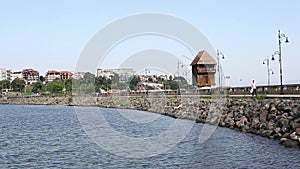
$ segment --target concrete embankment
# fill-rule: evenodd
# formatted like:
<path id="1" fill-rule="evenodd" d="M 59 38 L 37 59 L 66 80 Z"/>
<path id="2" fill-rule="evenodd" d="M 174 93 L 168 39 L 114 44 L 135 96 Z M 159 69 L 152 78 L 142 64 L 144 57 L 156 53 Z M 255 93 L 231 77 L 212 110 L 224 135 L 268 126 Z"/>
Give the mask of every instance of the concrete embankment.
<path id="1" fill-rule="evenodd" d="M 111 96 L 106 97 L 42 97 L 20 98 L 15 98 L 1 99 L 0 103 L 5 104 L 31 104 L 54 105 L 68 105 L 91 106 L 97 106 L 111 108 L 122 108 L 142 110 L 159 113 L 173 117 L 194 120 L 198 122 L 211 124 L 238 130 L 242 132 L 248 132 L 272 139 L 279 139 L 282 144 L 289 147 L 300 147 L 300 100 L 282 99 L 263 99 L 241 98 L 223 98 L 205 99 L 198 96 L 190 97 L 159 97 L 155 96 L 141 97 Z"/>

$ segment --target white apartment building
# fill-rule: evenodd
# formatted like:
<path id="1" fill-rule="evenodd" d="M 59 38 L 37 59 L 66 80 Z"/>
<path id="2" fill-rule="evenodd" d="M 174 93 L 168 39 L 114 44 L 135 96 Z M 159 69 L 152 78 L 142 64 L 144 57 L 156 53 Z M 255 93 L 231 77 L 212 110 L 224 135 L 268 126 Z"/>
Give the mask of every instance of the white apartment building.
<path id="1" fill-rule="evenodd" d="M 11 70 L 8 70 L 4 68 L 0 68 L 0 81 L 5 80 L 11 80 Z"/>
<path id="2" fill-rule="evenodd" d="M 97 77 L 101 77 L 99 76 L 105 77 L 110 79 L 110 78 L 114 76 L 114 74 L 118 74 L 119 76 L 119 81 L 121 82 L 125 82 L 129 81 L 131 77 L 135 74 L 135 71 L 133 69 L 127 68 L 121 68 L 119 69 L 97 69 Z"/>
<path id="3" fill-rule="evenodd" d="M 73 75 L 74 80 L 75 79 L 80 79 L 85 77 L 83 76 L 87 73 L 85 72 L 75 72 Z"/>
<path id="4" fill-rule="evenodd" d="M 69 71 L 62 71 L 50 70 L 48 71 L 47 72 L 45 77 L 46 81 L 46 82 L 50 82 L 58 78 L 59 79 L 65 80 L 68 79 L 72 78 L 73 75 L 74 74 Z"/>
<path id="5" fill-rule="evenodd" d="M 7 72 L 5 68 L 0 68 L 0 81 L 5 80 L 7 80 Z"/>
<path id="6" fill-rule="evenodd" d="M 10 81 L 12 82 L 13 80 L 17 78 L 22 79 L 23 79 L 23 75 L 22 71 L 13 71 L 15 72 L 11 72 L 11 77 Z"/>

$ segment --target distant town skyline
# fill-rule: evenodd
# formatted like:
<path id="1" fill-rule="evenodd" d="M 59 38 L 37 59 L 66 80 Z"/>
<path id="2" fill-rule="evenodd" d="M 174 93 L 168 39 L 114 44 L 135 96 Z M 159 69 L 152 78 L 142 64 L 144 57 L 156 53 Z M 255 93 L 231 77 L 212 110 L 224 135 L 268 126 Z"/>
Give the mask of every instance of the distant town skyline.
<path id="1" fill-rule="evenodd" d="M 192 24 L 203 33 L 215 49 L 220 49 L 225 56 L 221 61 L 225 76 L 230 76 L 229 82 L 233 86 L 250 85 L 252 79 L 256 80 L 257 84 L 267 84 L 267 67 L 263 64 L 263 60 L 278 50 L 278 40 L 277 33 L 279 29 L 289 37 L 290 43 L 282 45 L 283 77 L 283 83 L 299 83 L 298 64 L 300 53 L 297 47 L 300 46 L 300 25 L 298 21 L 300 2 L 295 0 L 283 1 L 275 0 L 257 1 L 240 1 L 236 0 L 220 1 L 173 1 L 169 0 L 163 1 L 154 0 L 148 1 L 92 1 L 42 1 L 32 0 L 28 1 L 6 1 L 1 3 L 0 10 L 1 25 L 0 30 L 0 67 L 16 70 L 22 70 L 28 67 L 39 71 L 43 76 L 47 70 L 65 70 L 74 71 L 80 54 L 86 43 L 97 31 L 118 19 L 135 14 L 147 12 L 164 13 L 178 17 Z M 146 47 L 163 49 L 178 57 L 190 70 L 191 61 L 185 58 L 193 59 L 196 53 L 192 53 L 168 39 L 152 36 L 130 39 L 117 47 L 107 55 L 111 58 L 106 60 L 98 67 L 105 68 L 118 68 L 128 56 Z M 271 84 L 279 84 L 279 69 L 278 56 L 271 63 L 271 67 L 275 74 L 271 76 Z M 176 59 L 171 64 L 175 70 L 171 73 L 176 73 Z"/>

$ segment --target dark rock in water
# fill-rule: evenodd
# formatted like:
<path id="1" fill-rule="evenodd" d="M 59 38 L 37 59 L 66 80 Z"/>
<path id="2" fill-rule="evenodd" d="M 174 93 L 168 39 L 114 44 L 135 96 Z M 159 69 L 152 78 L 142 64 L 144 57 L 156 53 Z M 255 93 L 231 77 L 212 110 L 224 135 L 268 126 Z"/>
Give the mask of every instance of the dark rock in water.
<path id="1" fill-rule="evenodd" d="M 164 115 L 177 119 L 177 118 L 175 114 L 165 113 L 164 114 Z"/>
<path id="2" fill-rule="evenodd" d="M 296 135 L 296 132 L 292 132 L 294 133 L 290 134 L 290 139 L 294 141 L 299 141 L 300 137 L 300 136 Z"/>
<path id="3" fill-rule="evenodd" d="M 287 138 L 281 138 L 280 140 L 280 144 L 281 144 L 288 140 Z"/>
<path id="4" fill-rule="evenodd" d="M 264 137 L 269 137 L 270 135 L 268 131 L 266 130 L 262 130 L 260 133 L 261 136 Z"/>
<path id="5" fill-rule="evenodd" d="M 286 133 L 282 135 L 282 138 L 290 138 L 290 133 Z"/>
<path id="6" fill-rule="evenodd" d="M 222 123 L 221 121 L 219 125 L 222 127 L 225 127 L 226 125 L 226 123 L 222 121 Z"/>
<path id="7" fill-rule="evenodd" d="M 233 128 L 235 124 L 234 120 L 231 120 L 229 124 L 230 127 Z"/>
<path id="8" fill-rule="evenodd" d="M 275 139 L 277 137 L 274 135 L 270 136 L 269 135 L 269 139 Z"/>
<path id="9" fill-rule="evenodd" d="M 243 131 L 248 132 L 252 131 L 251 130 L 250 126 L 249 125 L 245 125 L 243 128 Z"/>
<path id="10" fill-rule="evenodd" d="M 296 141 L 290 140 L 292 139 L 287 139 L 287 140 L 282 142 L 281 144 L 282 144 L 287 147 L 299 147 L 299 143 Z"/>

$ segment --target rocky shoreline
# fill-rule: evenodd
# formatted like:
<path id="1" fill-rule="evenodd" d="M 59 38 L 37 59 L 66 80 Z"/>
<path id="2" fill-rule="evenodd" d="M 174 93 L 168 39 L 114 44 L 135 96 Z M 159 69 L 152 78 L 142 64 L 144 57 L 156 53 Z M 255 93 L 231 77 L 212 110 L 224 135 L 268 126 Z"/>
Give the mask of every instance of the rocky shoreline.
<path id="1" fill-rule="evenodd" d="M 206 123 L 217 125 L 241 131 L 255 134 L 272 139 L 279 139 L 280 143 L 288 147 L 300 147 L 300 100 L 282 99 L 264 99 L 242 98 L 201 98 L 198 96 L 189 96 L 191 97 L 177 96 L 164 97 L 156 96 L 138 96 L 134 97 L 118 96 L 96 97 L 68 97 L 42 97 L 16 98 L 0 99 L 0 104 L 23 104 L 46 105 L 58 105 L 81 106 L 96 106 L 110 108 L 122 108 L 148 111 L 170 116 L 176 118 L 181 118 L 193 120 L 197 122 Z"/>

